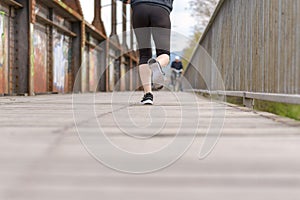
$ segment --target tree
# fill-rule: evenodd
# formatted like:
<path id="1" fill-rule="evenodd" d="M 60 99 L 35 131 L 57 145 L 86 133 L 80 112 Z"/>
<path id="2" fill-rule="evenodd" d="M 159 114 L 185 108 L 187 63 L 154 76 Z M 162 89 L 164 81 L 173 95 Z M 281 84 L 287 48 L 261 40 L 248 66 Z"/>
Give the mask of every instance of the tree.
<path id="1" fill-rule="evenodd" d="M 188 63 L 190 60 L 197 43 L 209 21 L 209 20 L 213 13 L 216 6 L 219 1 L 220 0 L 190 0 L 189 3 L 190 8 L 192 11 L 192 17 L 194 17 L 196 22 L 193 35 L 191 38 L 190 44 L 188 48 L 184 49 L 184 50 L 183 54 L 185 59 L 183 63 L 185 69 L 189 63 Z"/>
<path id="2" fill-rule="evenodd" d="M 220 0 L 190 0 L 189 2 L 190 8 L 192 11 L 192 17 L 194 17 L 197 23 L 195 25 L 195 31 L 198 32 L 198 31 L 203 32 L 205 28 L 209 21 L 209 20 L 213 13 L 216 6 L 219 1 Z"/>
<path id="3" fill-rule="evenodd" d="M 191 38 L 189 43 L 189 47 L 184 49 L 183 53 L 184 57 L 184 61 L 183 59 L 182 61 L 184 67 L 184 71 L 185 70 L 189 63 L 192 56 L 194 52 L 194 50 L 197 45 L 197 40 L 198 42 L 202 34 L 201 32 L 195 32 Z"/>

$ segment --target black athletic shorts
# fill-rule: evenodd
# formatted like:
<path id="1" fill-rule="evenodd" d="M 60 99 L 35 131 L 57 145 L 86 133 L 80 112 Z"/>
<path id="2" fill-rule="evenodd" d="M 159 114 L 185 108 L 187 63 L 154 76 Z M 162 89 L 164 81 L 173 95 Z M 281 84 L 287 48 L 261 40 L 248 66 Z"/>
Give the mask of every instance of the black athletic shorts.
<path id="1" fill-rule="evenodd" d="M 141 3 L 133 6 L 133 26 L 134 30 L 137 40 L 140 57 L 140 64 L 146 64 L 149 59 L 152 58 L 151 35 L 154 41 L 156 49 L 156 55 L 159 56 L 163 54 L 170 55 L 170 36 L 171 28 L 170 15 L 169 11 L 162 7 L 155 5 L 148 4 L 144 3 Z"/>

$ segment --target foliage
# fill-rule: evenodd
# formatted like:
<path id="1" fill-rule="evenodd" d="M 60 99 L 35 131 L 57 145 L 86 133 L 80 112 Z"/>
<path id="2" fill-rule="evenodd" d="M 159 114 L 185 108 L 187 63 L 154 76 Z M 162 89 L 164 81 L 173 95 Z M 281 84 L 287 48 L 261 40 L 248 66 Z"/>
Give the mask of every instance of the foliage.
<path id="1" fill-rule="evenodd" d="M 300 121 L 300 105 L 296 105 L 283 103 L 274 102 L 259 100 L 255 100 L 255 102 L 254 109 L 257 110 L 272 113 L 281 116 L 286 117 Z M 232 104 L 237 104 L 235 105 L 243 106 L 243 99 L 239 97 L 226 97 L 226 101 Z"/>
<path id="2" fill-rule="evenodd" d="M 258 101 L 258 99 L 255 103 L 255 109 L 272 113 L 282 116 L 291 118 L 296 120 L 300 120 L 300 105 L 296 105 L 281 103 L 272 102 L 262 101 Z"/>
<path id="3" fill-rule="evenodd" d="M 195 19 L 194 33 L 191 37 L 190 43 L 188 48 L 185 49 L 183 53 L 185 60 L 183 60 L 183 63 L 184 69 L 187 67 L 194 51 L 197 46 L 197 42 L 198 42 L 205 28 L 208 23 L 211 16 L 219 0 L 190 0 L 189 3 L 189 7 L 191 11 L 192 9 L 192 15 Z"/>
<path id="4" fill-rule="evenodd" d="M 185 70 L 189 63 L 189 61 L 190 61 L 196 46 L 197 46 L 197 42 L 198 42 L 202 34 L 203 33 L 197 32 L 196 31 L 192 37 L 191 36 L 190 44 L 189 42 L 188 48 L 184 49 L 183 55 L 184 59 L 182 62 L 184 67 L 184 71 Z"/>
<path id="5" fill-rule="evenodd" d="M 203 32 L 205 28 L 209 21 L 209 20 L 213 13 L 216 6 L 219 1 L 220 0 L 190 0 L 189 2 L 190 8 L 192 11 L 192 16 L 195 18 L 196 22 L 195 27 L 195 32 Z"/>

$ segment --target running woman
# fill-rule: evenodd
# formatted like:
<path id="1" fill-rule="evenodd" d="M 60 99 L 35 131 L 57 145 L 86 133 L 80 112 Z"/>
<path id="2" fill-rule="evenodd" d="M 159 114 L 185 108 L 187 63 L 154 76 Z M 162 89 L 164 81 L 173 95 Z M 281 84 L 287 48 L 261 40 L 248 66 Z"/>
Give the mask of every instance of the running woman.
<path id="1" fill-rule="evenodd" d="M 121 0 L 125 3 L 130 3 L 132 8 L 133 27 L 136 35 L 137 41 L 139 48 L 139 53 L 140 57 L 139 62 L 139 71 L 141 80 L 144 90 L 144 96 L 141 103 L 145 105 L 153 105 L 153 101 L 152 84 L 154 89 L 162 89 L 164 80 L 164 73 L 162 69 L 168 65 L 170 61 L 170 37 L 171 29 L 170 14 L 173 8 L 173 0 Z M 152 58 L 151 35 L 154 41 L 156 49 L 156 59 Z"/>

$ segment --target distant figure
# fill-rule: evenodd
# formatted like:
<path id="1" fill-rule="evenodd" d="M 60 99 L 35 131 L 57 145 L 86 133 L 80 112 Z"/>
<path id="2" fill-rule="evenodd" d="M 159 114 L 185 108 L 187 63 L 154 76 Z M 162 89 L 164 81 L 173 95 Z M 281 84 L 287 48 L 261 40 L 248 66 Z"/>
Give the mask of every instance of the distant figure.
<path id="1" fill-rule="evenodd" d="M 183 71 L 183 66 L 179 56 L 176 56 L 175 59 L 176 60 L 172 62 L 171 67 L 172 72 L 171 73 L 171 84 L 173 87 L 175 91 L 179 91 L 177 90 L 183 91 L 181 82 L 181 78 Z"/>

